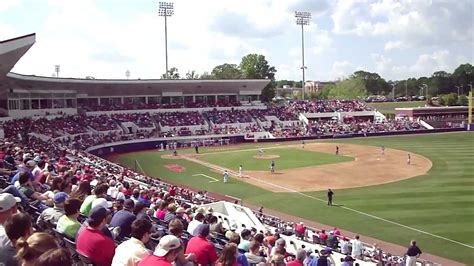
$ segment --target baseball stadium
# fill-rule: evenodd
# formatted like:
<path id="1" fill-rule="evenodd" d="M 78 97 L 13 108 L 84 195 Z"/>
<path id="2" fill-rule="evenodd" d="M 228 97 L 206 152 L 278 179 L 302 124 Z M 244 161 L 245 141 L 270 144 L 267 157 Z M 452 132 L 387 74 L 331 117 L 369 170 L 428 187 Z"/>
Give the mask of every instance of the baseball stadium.
<path id="1" fill-rule="evenodd" d="M 108 223 L 99 208 L 118 214 L 130 204 L 143 205 L 134 215 L 148 218 L 155 232 L 145 247 L 157 254 L 173 231 L 167 227 L 176 219 L 184 219 L 190 225 L 199 220 L 198 231 L 185 231 L 179 238 L 189 240 L 187 252 L 194 238 L 207 233 L 205 225 L 198 216 L 215 217 L 221 229 L 213 232 L 214 222 L 210 222 L 211 234 L 205 238 L 218 255 L 233 247 L 232 233 L 249 242 L 248 235 L 262 235 L 272 251 L 276 243 L 286 245 L 285 260 L 299 259 L 302 249 L 307 257 L 327 257 L 338 265 L 340 261 L 363 265 L 403 265 L 410 256 L 405 249 L 415 239 L 423 253 L 415 258 L 417 265 L 474 265 L 474 140 L 472 118 L 472 94 L 469 94 L 469 106 L 451 107 L 391 107 L 392 117 L 361 100 L 298 100 L 265 104 L 260 93 L 271 81 L 264 79 L 214 80 L 96 79 L 56 78 L 18 74 L 10 71 L 36 42 L 36 34 L 0 41 L 0 92 L 2 155 L 1 182 L 2 194 L 10 193 L 19 199 L 18 210 L 29 215 L 36 231 L 49 233 L 76 263 L 101 265 L 81 242 L 81 236 L 70 238 L 55 225 L 40 222 L 43 211 L 60 201 L 62 192 L 78 195 L 74 190 L 89 185 L 86 199 L 94 197 L 90 213 L 80 212 L 76 218 L 89 224 L 108 224 L 116 246 L 114 262 L 121 246 L 130 239 L 130 235 L 115 234 L 114 218 Z M 29 176 L 14 171 L 21 168 L 37 172 L 41 190 L 30 190 L 24 187 L 30 183 Z M 105 184 L 107 193 L 99 194 Z M 103 257 L 109 256 L 104 245 Z"/>

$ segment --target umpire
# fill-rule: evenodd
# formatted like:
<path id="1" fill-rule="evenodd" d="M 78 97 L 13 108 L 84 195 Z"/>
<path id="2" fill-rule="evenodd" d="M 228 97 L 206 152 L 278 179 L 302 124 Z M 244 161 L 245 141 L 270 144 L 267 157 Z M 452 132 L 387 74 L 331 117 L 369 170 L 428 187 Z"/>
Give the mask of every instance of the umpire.
<path id="1" fill-rule="evenodd" d="M 328 200 L 327 204 L 328 206 L 332 206 L 332 202 L 334 193 L 331 189 L 328 189 L 327 196 Z"/>

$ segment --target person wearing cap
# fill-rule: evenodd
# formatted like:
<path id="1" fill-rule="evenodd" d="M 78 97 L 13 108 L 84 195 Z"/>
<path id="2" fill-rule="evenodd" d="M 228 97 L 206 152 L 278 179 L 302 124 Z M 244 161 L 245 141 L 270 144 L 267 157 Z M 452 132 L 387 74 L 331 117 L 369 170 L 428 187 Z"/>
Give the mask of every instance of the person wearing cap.
<path id="1" fill-rule="evenodd" d="M 176 211 L 176 214 L 175 219 L 179 220 L 183 225 L 184 230 L 186 230 L 188 226 L 188 221 L 184 216 L 186 211 L 185 210 L 183 207 L 178 207 Z M 212 228 L 212 225 L 211 226 Z"/>
<path id="2" fill-rule="evenodd" d="M 11 242 L 12 243 L 0 249 L 0 262 L 5 263 L 2 265 L 8 266 L 13 265 L 17 265 L 18 263 L 15 258 L 14 258 L 17 252 L 15 248 L 17 240 L 21 238 L 27 238 L 33 233 L 33 229 L 31 223 L 31 218 L 29 214 L 25 213 L 16 213 L 11 216 L 5 223 L 4 227 L 5 227 L 6 234 Z"/>
<path id="3" fill-rule="evenodd" d="M 46 224 L 48 223 L 52 225 L 56 225 L 59 219 L 65 214 L 64 207 L 64 203 L 68 197 L 68 195 L 64 192 L 57 192 L 54 196 L 54 207 L 51 207 L 44 210 L 40 215 L 37 220 L 37 225 L 41 228 L 46 228 Z"/>
<path id="4" fill-rule="evenodd" d="M 296 258 L 292 261 L 287 263 L 286 265 L 289 266 L 301 266 L 305 265 L 303 263 L 306 257 L 306 251 L 304 249 L 300 248 L 296 250 Z"/>
<path id="5" fill-rule="evenodd" d="M 188 254 L 193 253 L 196 257 L 195 263 L 198 264 L 205 265 L 214 264 L 218 257 L 215 248 L 213 244 L 207 240 L 207 238 L 210 232 L 209 225 L 207 224 L 200 224 L 197 228 L 197 236 L 192 237 L 189 241 L 185 253 Z"/>
<path id="6" fill-rule="evenodd" d="M 20 198 L 14 197 L 11 194 L 7 193 L 1 193 L 0 196 L 0 248 L 7 247 L 5 246 L 11 245 L 11 241 L 10 240 L 6 234 L 4 226 L 5 222 L 16 213 L 17 213 L 17 205 L 21 200 Z"/>
<path id="7" fill-rule="evenodd" d="M 131 238 L 128 240 L 120 244 L 117 248 L 112 262 L 112 266 L 135 266 L 145 257 L 150 254 L 148 250 L 145 245 L 150 239 L 150 232 L 152 228 L 152 225 L 150 221 L 146 219 L 139 219 L 134 221 L 131 226 Z"/>
<path id="8" fill-rule="evenodd" d="M 347 237 L 343 237 L 341 242 L 340 240 L 340 244 L 341 252 L 343 255 L 350 255 L 351 253 L 351 243 L 350 243 L 348 238 Z"/>
<path id="9" fill-rule="evenodd" d="M 171 266 L 178 256 L 182 248 L 180 240 L 176 236 L 170 235 L 166 235 L 161 238 L 153 254 L 147 256 L 137 265 L 142 266 Z"/>
<path id="10" fill-rule="evenodd" d="M 315 257 L 309 262 L 308 266 L 335 266 L 336 264 L 334 260 L 331 256 L 332 254 L 332 250 L 327 248 L 324 249 L 320 251 L 320 255 L 318 258 L 317 256 Z"/>
<path id="11" fill-rule="evenodd" d="M 68 198 L 64 204 L 64 209 L 65 215 L 59 218 L 57 223 L 56 228 L 59 232 L 64 234 L 71 239 L 75 239 L 77 233 L 81 227 L 81 225 L 77 219 L 80 213 L 79 209 L 81 205 L 81 200 L 74 198 Z"/>
<path id="12" fill-rule="evenodd" d="M 128 237 L 129 237 L 131 232 L 132 232 L 132 223 L 136 220 L 136 216 L 133 214 L 133 210 L 135 205 L 133 200 L 129 199 L 127 199 L 124 203 L 124 208 L 113 215 L 112 219 L 110 223 L 110 227 L 120 227 L 120 231 L 119 238 Z"/>
<path id="13" fill-rule="evenodd" d="M 87 220 L 87 226 L 79 231 L 76 242 L 76 249 L 78 253 L 89 258 L 94 263 L 103 266 L 110 266 L 112 262 L 115 252 L 115 242 L 109 237 L 105 235 L 102 231 L 106 224 L 110 211 L 102 206 L 96 206 L 90 210 L 88 219 Z"/>

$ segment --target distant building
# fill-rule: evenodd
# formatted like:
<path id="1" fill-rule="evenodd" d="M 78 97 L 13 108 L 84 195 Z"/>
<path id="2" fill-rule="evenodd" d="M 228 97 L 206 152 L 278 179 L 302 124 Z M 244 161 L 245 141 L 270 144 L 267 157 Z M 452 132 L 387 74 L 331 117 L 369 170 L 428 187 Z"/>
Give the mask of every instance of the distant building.
<path id="1" fill-rule="evenodd" d="M 335 82 L 331 81 L 309 81 L 305 82 L 305 92 L 308 93 L 314 93 L 318 92 L 324 88 L 325 87 L 329 85 L 335 84 Z"/>

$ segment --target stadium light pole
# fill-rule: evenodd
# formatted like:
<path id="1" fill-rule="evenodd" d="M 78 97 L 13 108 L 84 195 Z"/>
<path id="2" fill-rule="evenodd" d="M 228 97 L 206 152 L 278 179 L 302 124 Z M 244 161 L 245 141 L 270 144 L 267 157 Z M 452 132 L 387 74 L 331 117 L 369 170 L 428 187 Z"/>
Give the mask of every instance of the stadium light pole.
<path id="1" fill-rule="evenodd" d="M 304 100 L 305 96 L 305 71 L 307 67 L 305 66 L 304 57 L 304 27 L 305 25 L 309 25 L 311 17 L 311 13 L 307 12 L 295 11 L 296 23 L 297 25 L 301 25 L 301 35 L 302 55 L 302 68 L 301 66 L 302 72 L 302 100 Z"/>
<path id="2" fill-rule="evenodd" d="M 171 17 L 174 13 L 174 5 L 173 3 L 165 2 L 159 2 L 159 16 L 163 16 L 165 20 L 165 50 L 166 70 L 166 79 L 169 79 L 168 66 L 168 58 L 167 39 L 167 17 Z"/>
<path id="3" fill-rule="evenodd" d="M 395 86 L 400 82 L 395 82 L 393 83 L 392 84 L 392 98 L 394 101 L 395 97 Z"/>
<path id="4" fill-rule="evenodd" d="M 460 86 L 455 86 L 457 89 L 457 94 L 459 98 L 460 92 Z"/>
<path id="5" fill-rule="evenodd" d="M 60 66 L 61 65 L 55 65 L 55 69 L 56 77 L 59 78 Z"/>

